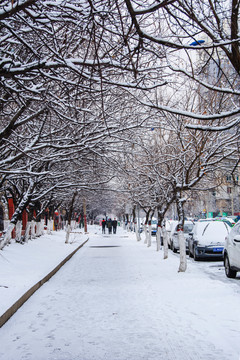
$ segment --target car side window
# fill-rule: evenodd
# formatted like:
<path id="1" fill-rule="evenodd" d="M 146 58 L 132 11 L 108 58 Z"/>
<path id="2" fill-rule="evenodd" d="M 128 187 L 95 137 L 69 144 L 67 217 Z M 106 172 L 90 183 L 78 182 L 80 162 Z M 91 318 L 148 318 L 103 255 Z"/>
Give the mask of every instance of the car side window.
<path id="1" fill-rule="evenodd" d="M 240 235 L 240 224 L 236 224 L 232 229 L 231 234 L 232 236 L 239 235 Z"/>

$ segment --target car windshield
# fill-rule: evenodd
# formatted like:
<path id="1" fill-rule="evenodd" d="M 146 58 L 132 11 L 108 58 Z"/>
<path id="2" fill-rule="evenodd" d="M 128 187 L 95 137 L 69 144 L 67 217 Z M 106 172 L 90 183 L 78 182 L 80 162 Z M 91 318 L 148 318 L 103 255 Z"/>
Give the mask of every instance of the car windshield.
<path id="1" fill-rule="evenodd" d="M 227 236 L 228 235 L 231 228 L 224 222 L 220 221 L 211 221 L 206 227 L 203 232 L 200 242 L 206 244 L 210 244 L 215 242 L 216 243 L 220 243 L 218 242 L 224 243 L 226 235 Z"/>

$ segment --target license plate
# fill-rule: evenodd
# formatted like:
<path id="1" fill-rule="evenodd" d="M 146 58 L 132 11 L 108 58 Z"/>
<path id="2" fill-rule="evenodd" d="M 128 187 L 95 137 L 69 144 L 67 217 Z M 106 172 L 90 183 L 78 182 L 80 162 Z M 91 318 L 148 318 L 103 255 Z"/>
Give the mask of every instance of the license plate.
<path id="1" fill-rule="evenodd" d="M 223 248 L 213 248 L 213 252 L 223 252 Z"/>

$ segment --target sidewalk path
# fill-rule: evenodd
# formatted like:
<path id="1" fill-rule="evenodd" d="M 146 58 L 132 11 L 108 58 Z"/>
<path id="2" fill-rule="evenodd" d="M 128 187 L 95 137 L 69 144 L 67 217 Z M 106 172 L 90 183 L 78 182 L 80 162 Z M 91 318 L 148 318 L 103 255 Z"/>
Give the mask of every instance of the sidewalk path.
<path id="1" fill-rule="evenodd" d="M 164 261 L 161 253 L 155 251 L 155 247 L 148 248 L 142 242 L 137 242 L 134 235 L 119 229 L 116 235 L 103 235 L 97 227 L 95 233 L 90 234 L 90 241 L 61 268 L 58 273 L 38 290 L 1 329 L 0 360 L 160 360 L 239 360 L 240 350 L 239 340 L 240 336 L 239 286 L 233 283 L 225 283 L 211 278 L 191 262 L 186 273 L 177 273 L 179 258 L 173 254 L 169 253 L 169 259 Z"/>

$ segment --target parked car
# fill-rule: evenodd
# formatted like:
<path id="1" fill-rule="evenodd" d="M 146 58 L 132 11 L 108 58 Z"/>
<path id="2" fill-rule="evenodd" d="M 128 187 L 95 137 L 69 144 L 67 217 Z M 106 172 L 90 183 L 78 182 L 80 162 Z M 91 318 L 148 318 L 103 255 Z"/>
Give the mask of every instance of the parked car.
<path id="1" fill-rule="evenodd" d="M 225 240 L 224 259 L 225 272 L 227 277 L 231 278 L 235 278 L 238 271 L 240 271 L 240 220 L 231 230 L 229 234 L 226 238 Z"/>
<path id="2" fill-rule="evenodd" d="M 168 247 L 171 248 L 171 240 L 176 227 L 178 223 L 178 221 L 174 220 L 167 220 L 166 225 L 166 229 L 168 236 Z"/>
<path id="3" fill-rule="evenodd" d="M 158 221 L 154 219 L 151 221 L 151 233 L 152 235 L 156 235 L 158 226 Z"/>
<path id="4" fill-rule="evenodd" d="M 226 222 L 220 221 L 211 221 L 202 221 L 195 223 L 192 233 L 190 233 L 187 240 L 188 242 L 189 256 L 194 258 L 194 260 L 207 259 L 223 259 L 225 240 L 226 236 L 230 233 L 231 228 Z"/>
<path id="5" fill-rule="evenodd" d="M 152 219 L 151 222 L 151 235 L 156 235 L 157 231 L 157 225 L 158 223 L 156 219 Z M 145 219 L 144 218 L 141 222 L 140 229 L 140 233 L 143 232 L 144 228 Z M 147 227 L 147 232 L 148 230 L 148 225 Z"/>
<path id="6" fill-rule="evenodd" d="M 231 218 L 225 217 L 217 217 L 215 218 L 214 219 L 214 220 L 223 221 L 227 223 L 230 227 L 232 227 L 236 224 L 235 223 Z"/>
<path id="7" fill-rule="evenodd" d="M 173 232 L 171 233 L 170 244 L 171 249 L 176 253 L 179 249 L 178 231 L 178 223 L 177 225 L 175 224 Z M 192 232 L 194 223 L 191 221 L 185 221 L 184 223 L 184 227 L 183 232 L 184 230 L 184 236 L 186 240 L 186 250 L 188 253 L 188 246 L 187 239 L 190 233 Z"/>

